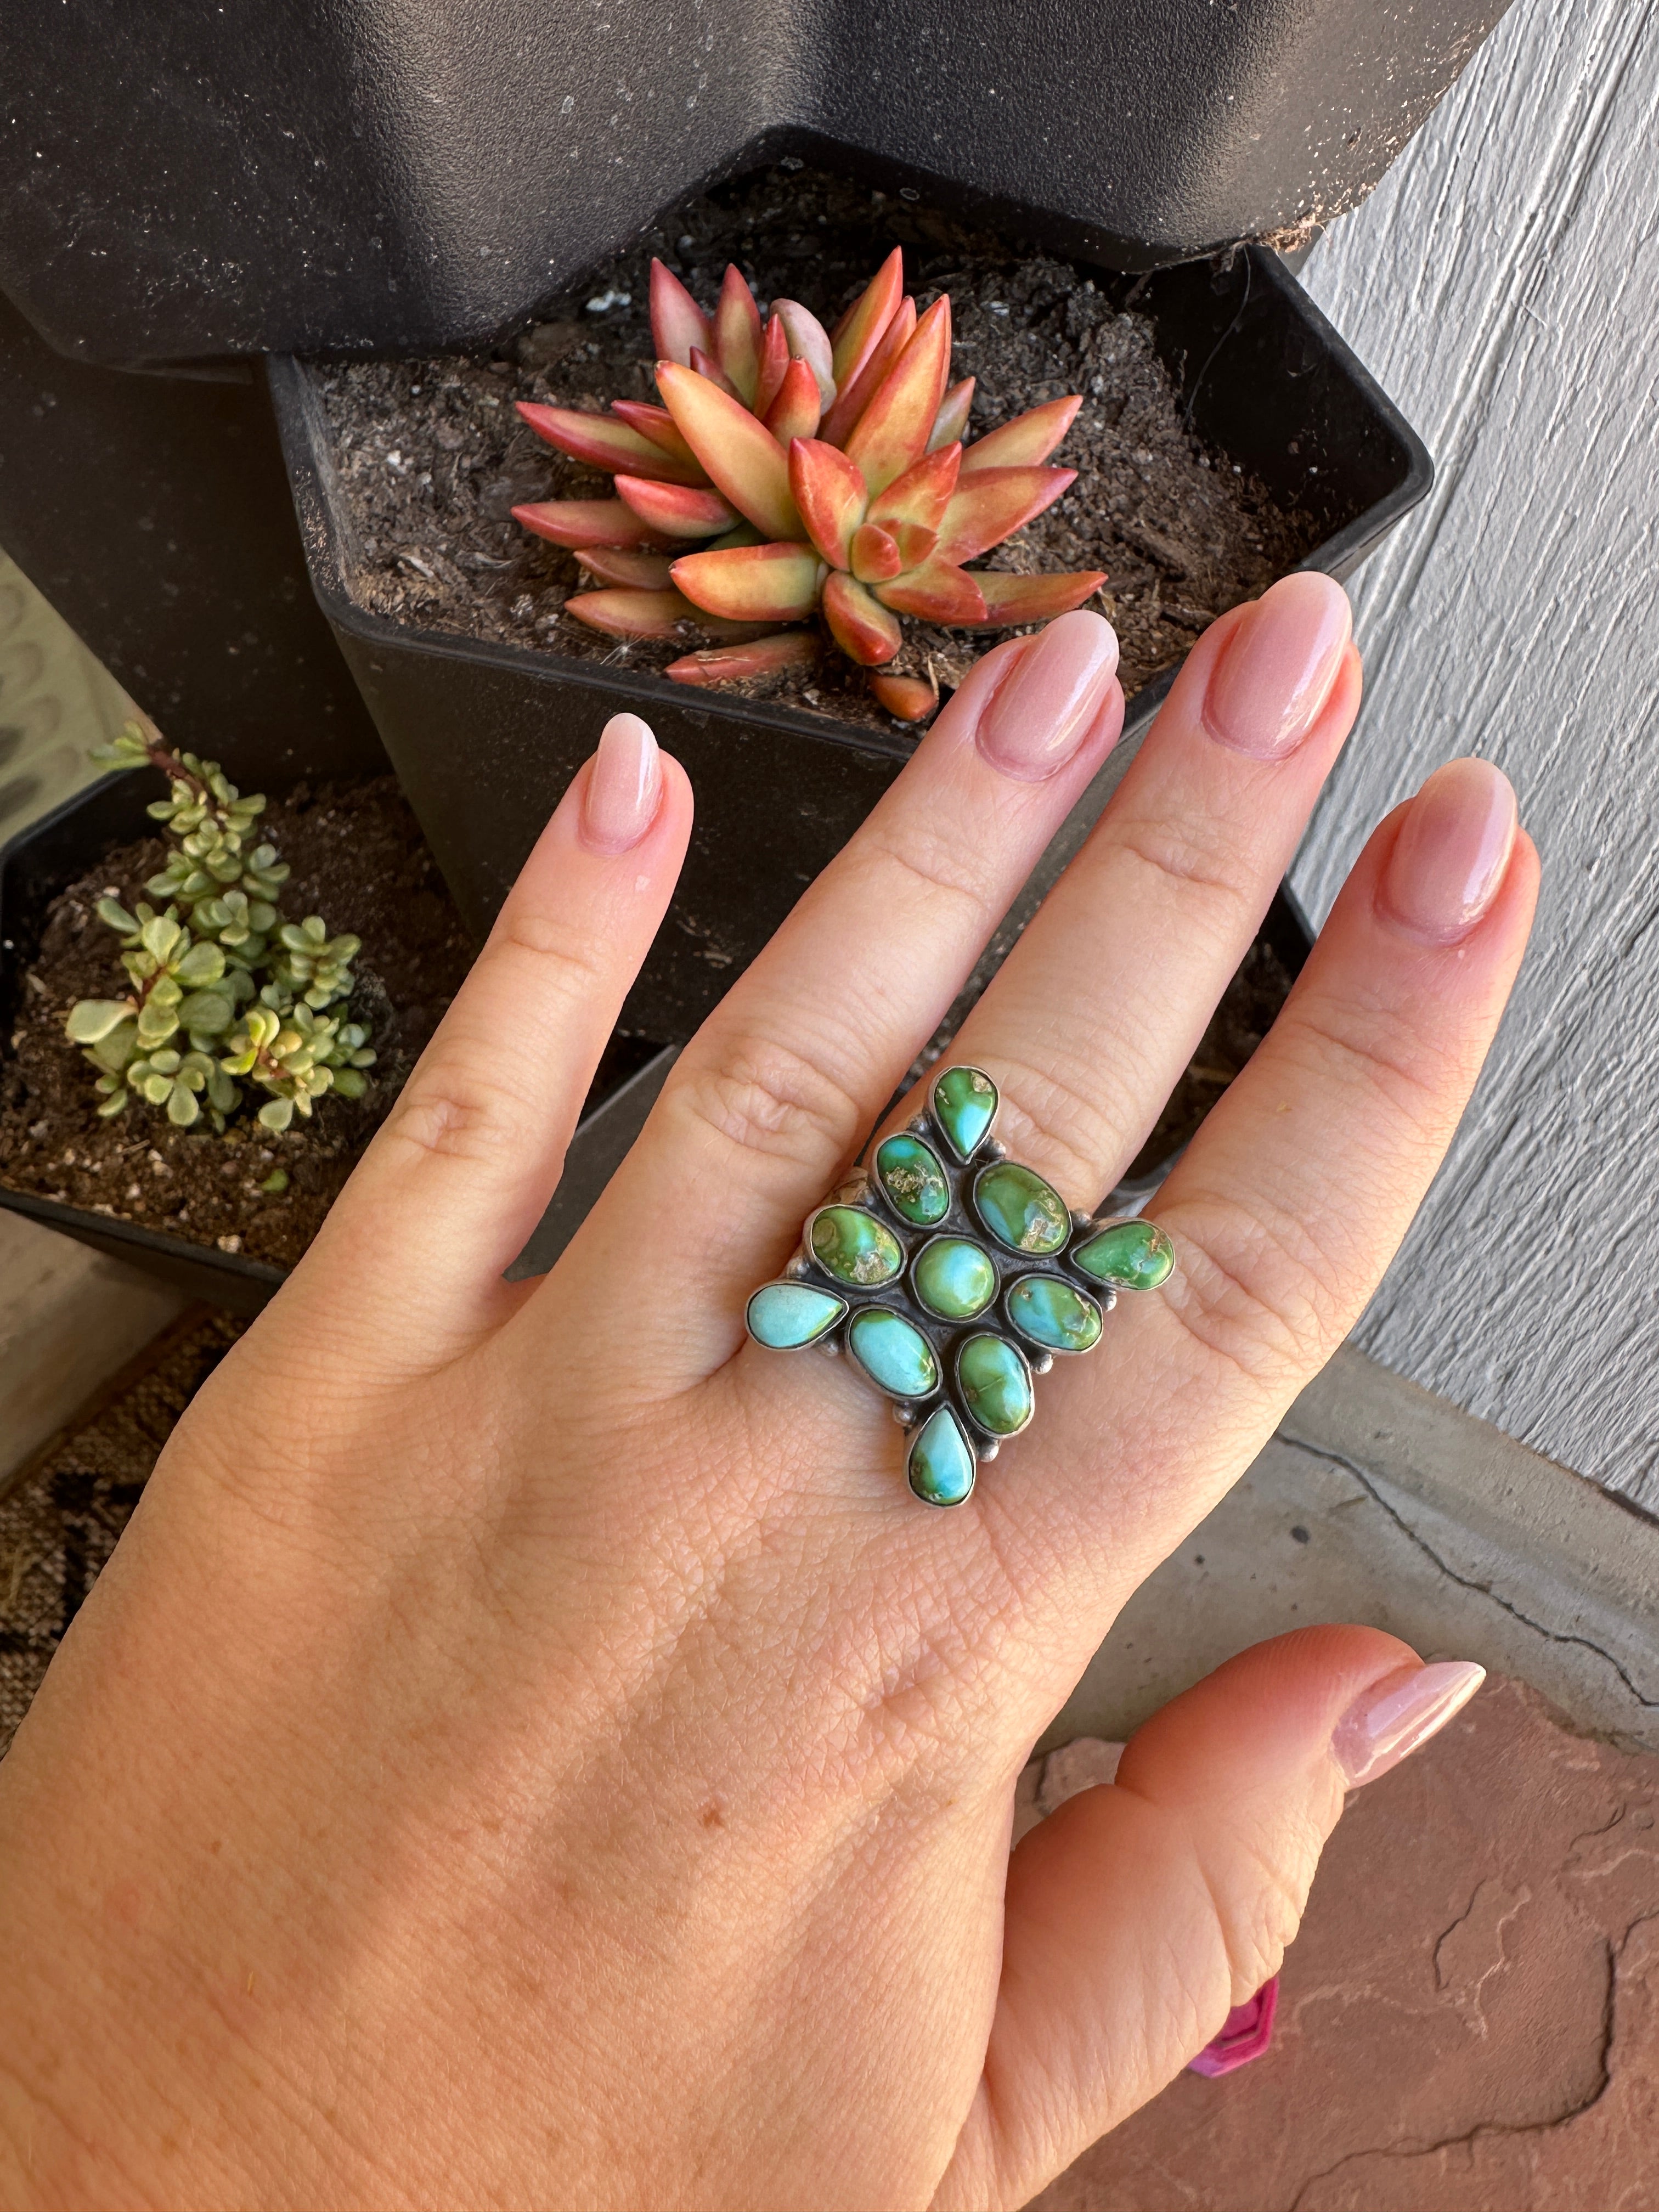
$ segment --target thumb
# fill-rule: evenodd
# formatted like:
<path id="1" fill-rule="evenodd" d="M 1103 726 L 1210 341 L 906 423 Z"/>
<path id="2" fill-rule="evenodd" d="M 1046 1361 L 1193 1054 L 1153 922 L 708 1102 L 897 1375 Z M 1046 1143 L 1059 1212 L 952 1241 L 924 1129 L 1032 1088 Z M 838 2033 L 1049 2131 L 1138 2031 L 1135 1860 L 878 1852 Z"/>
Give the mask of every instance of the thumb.
<path id="1" fill-rule="evenodd" d="M 1002 1973 L 982 2081 L 934 2207 L 1018 2206 L 1172 2078 L 1276 1970 L 1297 1929 L 1323 1845 L 1340 1814 L 1346 1790 L 1384 1772 L 1448 1722 L 1480 1686 L 1484 1670 L 1460 1662 L 1424 1667 L 1404 1644 L 1372 1629 L 1330 1626 L 1297 1632 L 1248 1650 L 1164 1709 L 1129 1741 L 1114 1783 L 1073 1796 L 1022 1843 L 1009 1863 Z"/>

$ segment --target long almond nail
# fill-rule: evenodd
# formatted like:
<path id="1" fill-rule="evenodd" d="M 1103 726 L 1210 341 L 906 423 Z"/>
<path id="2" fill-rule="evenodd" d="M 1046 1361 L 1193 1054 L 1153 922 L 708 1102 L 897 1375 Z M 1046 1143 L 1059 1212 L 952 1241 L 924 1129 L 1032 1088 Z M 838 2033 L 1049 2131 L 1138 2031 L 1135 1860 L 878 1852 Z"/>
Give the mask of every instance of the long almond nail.
<path id="1" fill-rule="evenodd" d="M 1514 847 L 1518 819 L 1515 793 L 1502 772 L 1488 763 L 1471 757 L 1448 763 L 1431 775 L 1406 813 L 1382 882 L 1380 896 L 1389 913 L 1410 933 L 1433 945 L 1449 945 L 1464 937 L 1489 909 L 1501 886 Z"/>
<path id="2" fill-rule="evenodd" d="M 1333 1734 L 1330 1751 L 1351 1787 L 1376 1779 L 1427 1741 L 1460 1711 L 1485 1680 L 1486 1669 L 1474 1662 L 1448 1662 L 1402 1668 L 1371 1685 L 1343 1715 Z"/>
<path id="3" fill-rule="evenodd" d="M 621 854 L 637 843 L 654 820 L 660 800 L 661 780 L 659 750 L 649 726 L 636 714 L 623 713 L 615 715 L 605 724 L 589 774 L 582 806 L 582 836 L 590 848 L 605 854 Z"/>
<path id="4" fill-rule="evenodd" d="M 1103 617 L 1083 609 L 1059 617 L 1047 626 L 992 698 L 977 730 L 976 741 L 982 756 L 1002 774 L 1023 781 L 1044 781 L 1073 758 L 1107 698 L 1116 672 L 1119 653 L 1116 634 Z"/>
<path id="5" fill-rule="evenodd" d="M 1235 750 L 1264 760 L 1280 760 L 1294 750 L 1312 728 L 1328 698 L 1352 633 L 1352 611 L 1345 591 L 1329 577 L 1312 572 L 1297 572 L 1279 580 L 1243 615 L 1209 678 L 1201 714 L 1212 737 Z"/>

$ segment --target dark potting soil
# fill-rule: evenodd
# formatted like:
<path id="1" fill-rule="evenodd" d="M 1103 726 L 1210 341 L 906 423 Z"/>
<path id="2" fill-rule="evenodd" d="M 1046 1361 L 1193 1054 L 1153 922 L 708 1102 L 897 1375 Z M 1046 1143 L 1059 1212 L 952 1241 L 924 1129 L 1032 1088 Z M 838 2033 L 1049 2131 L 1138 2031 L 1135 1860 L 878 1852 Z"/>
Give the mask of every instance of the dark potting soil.
<path id="1" fill-rule="evenodd" d="M 390 776 L 354 786 L 299 790 L 267 808 L 261 826 L 293 871 L 282 904 L 290 917 L 320 912 L 333 931 L 352 931 L 364 940 L 349 1015 L 369 1024 L 378 1058 L 366 1097 L 355 1103 L 325 1094 L 311 1115 L 280 1135 L 261 1128 L 248 1108 L 223 1133 L 174 1127 L 162 1114 L 133 1104 L 107 1121 L 98 1117 L 94 1073 L 63 1035 L 65 1012 L 76 999 L 115 995 L 123 985 L 116 936 L 94 915 L 95 900 L 112 889 L 130 907 L 165 860 L 159 837 L 120 847 L 63 893 L 50 908 L 37 955 L 25 974 L 9 1054 L 0 1063 L 0 1176 L 9 1187 L 284 1266 L 299 1259 L 471 965 L 471 947 L 413 817 Z M 267 1195 L 258 1186 L 279 1166 L 290 1178 L 286 1192 Z"/>
<path id="2" fill-rule="evenodd" d="M 562 457 L 523 425 L 512 404 L 520 398 L 600 410 L 616 398 L 655 398 L 647 301 L 649 258 L 657 253 L 711 307 L 727 262 L 738 263 L 762 301 L 796 297 L 830 325 L 896 242 L 920 308 L 943 290 L 953 299 L 953 379 L 976 377 L 969 436 L 977 437 L 1034 405 L 1076 392 L 1085 402 L 1054 460 L 1079 469 L 1078 481 L 1054 507 L 988 556 L 986 567 L 1016 571 L 1105 569 L 1099 604 L 1119 631 L 1123 689 L 1129 696 L 1182 656 L 1212 617 L 1260 592 L 1306 555 L 1323 528 L 1309 516 L 1286 512 L 1191 430 L 1146 319 L 1120 306 L 1133 287 L 964 226 L 932 210 L 808 168 L 779 167 L 689 201 L 495 357 L 337 363 L 318 372 L 342 490 L 356 532 L 352 586 L 368 607 L 408 624 L 653 672 L 706 640 L 696 635 L 676 645 L 617 641 L 563 612 L 569 594 L 592 586 L 571 555 L 532 537 L 510 519 L 513 505 L 555 497 L 610 496 L 610 480 Z M 854 665 L 829 647 L 817 666 L 729 688 L 893 730 Z M 890 667 L 953 684 L 1004 632 L 952 630 L 904 618 L 905 647 Z"/>

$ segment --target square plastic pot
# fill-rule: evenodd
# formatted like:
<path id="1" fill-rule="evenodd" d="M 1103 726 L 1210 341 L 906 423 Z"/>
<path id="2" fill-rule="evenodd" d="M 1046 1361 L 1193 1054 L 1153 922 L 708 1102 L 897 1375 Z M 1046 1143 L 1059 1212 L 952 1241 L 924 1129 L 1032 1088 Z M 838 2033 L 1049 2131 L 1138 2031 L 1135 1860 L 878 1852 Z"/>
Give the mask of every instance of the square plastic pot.
<path id="1" fill-rule="evenodd" d="M 656 676 L 394 623 L 367 608 L 353 592 L 356 545 L 317 385 L 305 362 L 285 357 L 270 364 L 270 385 L 313 586 L 464 919 L 483 934 L 548 815 L 615 711 L 638 711 L 689 769 L 697 796 L 697 830 L 672 909 L 624 1011 L 623 1027 L 666 1042 L 683 1042 L 774 932 L 805 888 L 854 833 L 908 758 L 915 740 L 841 724 L 826 716 L 677 685 Z M 1312 512 L 1323 534 L 1304 565 L 1345 579 L 1428 489 L 1433 466 L 1421 441 L 1274 254 L 1251 247 L 1223 261 L 1158 270 L 1138 282 L 1132 305 L 1146 316 L 1196 430 L 1227 459 L 1266 483 L 1280 503 Z M 1131 701 L 1124 739 L 1045 855 L 1010 921 L 1019 926 L 1085 836 L 1175 677 L 1173 667 Z"/>

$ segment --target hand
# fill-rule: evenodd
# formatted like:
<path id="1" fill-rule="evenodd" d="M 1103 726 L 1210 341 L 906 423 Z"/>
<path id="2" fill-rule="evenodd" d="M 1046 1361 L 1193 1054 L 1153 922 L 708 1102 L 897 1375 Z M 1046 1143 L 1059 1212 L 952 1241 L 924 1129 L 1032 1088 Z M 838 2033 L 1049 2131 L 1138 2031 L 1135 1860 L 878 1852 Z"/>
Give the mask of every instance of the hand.
<path id="1" fill-rule="evenodd" d="M 746 1295 L 780 1268 L 1117 734 L 1123 708 L 1108 626 L 1080 612 L 983 659 L 869 820 L 684 1051 L 637 1146 L 549 1278 L 501 1281 L 550 1194 L 598 1055 L 668 902 L 692 822 L 687 779 L 633 717 L 619 718 L 547 827 L 465 988 L 302 1266 L 190 1409 L 0 1773 L 0 2169 L 22 2206 L 1014 2207 L 1170 2077 L 1278 1966 L 1349 1781 L 1382 1768 L 1471 1686 L 1370 1630 L 1320 1628 L 1250 1651 L 1172 1705 L 1132 1741 L 1115 1785 L 1076 1798 L 1006 1858 L 1014 1778 L 1127 1596 L 1241 1473 L 1362 1310 L 1441 1158 L 1502 1011 L 1528 928 L 1537 866 L 1503 778 L 1477 762 L 1444 768 L 1372 836 L 1273 1032 L 1214 1109 L 1157 1201 L 1180 1269 L 1164 1294 L 1122 1302 L 1098 1350 L 1044 1378 L 1036 1421 L 950 1513 L 910 1497 L 901 1431 L 848 1366 L 745 1344 Z M 953 1050 L 1001 1086 L 1004 1141 L 1077 1206 L 1095 1205 L 1140 1145 L 1255 930 L 1358 708 L 1361 676 L 1340 589 L 1298 574 L 1207 633 L 1099 825 L 970 1018 Z"/>

